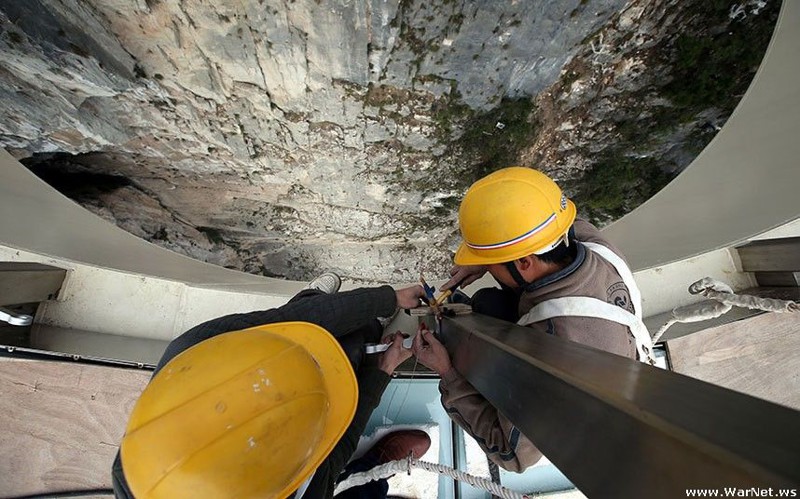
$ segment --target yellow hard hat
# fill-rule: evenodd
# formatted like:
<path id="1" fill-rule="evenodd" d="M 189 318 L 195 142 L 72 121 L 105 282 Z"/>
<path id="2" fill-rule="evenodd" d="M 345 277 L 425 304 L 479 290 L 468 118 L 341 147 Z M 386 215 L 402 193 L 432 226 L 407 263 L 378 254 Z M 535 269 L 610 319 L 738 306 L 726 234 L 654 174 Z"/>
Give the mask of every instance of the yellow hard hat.
<path id="1" fill-rule="evenodd" d="M 546 175 L 533 169 L 521 167 L 510 167 L 495 172 L 474 183 L 466 193 L 459 210 L 459 223 L 463 241 L 456 253 L 454 260 L 457 265 L 485 265 L 509 262 L 528 255 L 545 253 L 564 240 L 576 216 L 576 207 L 562 192 L 556 183 Z"/>
<path id="2" fill-rule="evenodd" d="M 191 347 L 168 362 L 151 380 L 134 407 L 121 446 L 122 473 L 136 498 L 285 498 L 311 475 L 338 442 L 352 419 L 357 404 L 358 390 L 354 372 L 345 354 L 334 337 L 319 326 L 300 321 L 266 325 L 216 336 Z"/>

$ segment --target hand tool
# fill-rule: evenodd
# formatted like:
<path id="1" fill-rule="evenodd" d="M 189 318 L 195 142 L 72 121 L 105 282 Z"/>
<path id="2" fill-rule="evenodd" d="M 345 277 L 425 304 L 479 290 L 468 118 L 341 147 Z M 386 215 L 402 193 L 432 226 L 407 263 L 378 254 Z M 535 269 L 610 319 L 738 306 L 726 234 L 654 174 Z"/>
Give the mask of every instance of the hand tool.
<path id="1" fill-rule="evenodd" d="M 453 290 L 457 290 L 463 283 L 467 279 L 467 275 L 458 282 L 455 285 L 441 293 L 438 297 L 431 301 L 430 306 L 436 315 L 437 319 L 441 319 L 442 312 L 439 307 L 444 304 L 447 299 L 453 294 Z"/>
<path id="2" fill-rule="evenodd" d="M 427 284 L 422 274 L 420 274 L 420 282 L 424 289 L 426 296 L 421 298 L 425 304 L 430 305 L 430 303 L 434 298 L 435 287 L 432 287 Z"/>

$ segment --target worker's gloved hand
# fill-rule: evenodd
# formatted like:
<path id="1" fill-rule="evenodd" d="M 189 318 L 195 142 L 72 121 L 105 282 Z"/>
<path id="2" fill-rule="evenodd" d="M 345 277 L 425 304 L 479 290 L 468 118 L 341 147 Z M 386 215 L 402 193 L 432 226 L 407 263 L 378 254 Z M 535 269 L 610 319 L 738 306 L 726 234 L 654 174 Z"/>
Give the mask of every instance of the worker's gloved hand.
<path id="1" fill-rule="evenodd" d="M 475 281 L 483 276 L 488 270 L 486 266 L 477 265 L 473 266 L 463 266 L 455 265 L 450 270 L 451 279 L 441 286 L 441 291 L 445 291 L 457 286 L 463 287 Z"/>
<path id="2" fill-rule="evenodd" d="M 420 306 L 420 298 L 425 297 L 425 291 L 421 285 L 415 285 L 407 288 L 396 290 L 396 294 L 397 306 L 404 309 L 411 309 Z"/>
<path id="3" fill-rule="evenodd" d="M 448 372 L 452 367 L 450 360 L 448 351 L 444 347 L 427 328 L 424 324 L 421 324 L 417 334 L 414 338 L 412 350 L 419 362 L 436 372 L 441 376 Z"/>
<path id="4" fill-rule="evenodd" d="M 404 338 L 403 334 L 398 331 L 393 335 L 389 335 L 383 338 L 383 343 L 391 343 L 391 346 L 384 353 L 380 354 L 378 362 L 378 368 L 388 374 L 391 375 L 398 366 L 412 355 L 411 350 L 406 349 L 402 346 Z"/>

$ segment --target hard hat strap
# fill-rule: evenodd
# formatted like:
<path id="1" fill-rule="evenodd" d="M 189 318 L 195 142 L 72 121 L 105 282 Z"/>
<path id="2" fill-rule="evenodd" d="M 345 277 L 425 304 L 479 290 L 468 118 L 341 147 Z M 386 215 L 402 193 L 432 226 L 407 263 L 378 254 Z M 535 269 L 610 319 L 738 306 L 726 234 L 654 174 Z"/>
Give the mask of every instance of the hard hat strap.
<path id="1" fill-rule="evenodd" d="M 514 264 L 514 260 L 510 262 L 505 262 L 505 265 L 517 285 L 524 289 L 527 284 L 528 284 L 518 270 Z"/>

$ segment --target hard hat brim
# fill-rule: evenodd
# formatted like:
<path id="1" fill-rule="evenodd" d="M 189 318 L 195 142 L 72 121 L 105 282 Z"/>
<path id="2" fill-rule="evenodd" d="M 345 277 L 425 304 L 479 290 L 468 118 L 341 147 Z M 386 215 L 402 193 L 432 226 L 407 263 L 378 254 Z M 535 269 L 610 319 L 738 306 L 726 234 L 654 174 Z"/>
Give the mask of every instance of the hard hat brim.
<path id="1" fill-rule="evenodd" d="M 474 249 L 470 247 L 463 241 L 461 243 L 454 257 L 454 263 L 461 266 L 476 265 L 489 265 L 509 262 L 535 253 L 551 244 L 556 240 L 563 237 L 568 231 L 574 222 L 577 214 L 577 209 L 575 205 L 571 200 L 567 199 L 567 207 L 560 219 L 566 222 L 565 226 L 560 227 L 559 235 L 551 241 L 544 241 L 539 244 L 534 246 L 528 245 L 520 245 L 519 249 L 510 248 L 490 249 Z"/>

